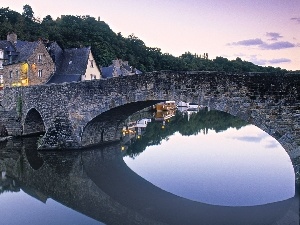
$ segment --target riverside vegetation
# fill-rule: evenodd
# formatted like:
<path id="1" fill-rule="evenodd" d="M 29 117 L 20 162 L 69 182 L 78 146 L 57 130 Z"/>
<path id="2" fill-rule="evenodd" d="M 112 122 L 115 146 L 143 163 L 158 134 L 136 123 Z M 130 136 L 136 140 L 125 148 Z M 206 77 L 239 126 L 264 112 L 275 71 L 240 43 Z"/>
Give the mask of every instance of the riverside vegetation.
<path id="1" fill-rule="evenodd" d="M 84 16 L 64 15 L 55 19 L 48 15 L 42 19 L 35 17 L 31 5 L 24 5 L 22 14 L 5 7 L 0 8 L 0 39 L 5 41 L 6 35 L 10 32 L 15 32 L 20 40 L 35 41 L 39 39 L 55 41 L 63 48 L 68 48 L 84 46 L 91 46 L 92 51 L 98 66 L 107 66 L 111 64 L 111 60 L 118 58 L 129 61 L 130 65 L 144 72 L 149 71 L 169 70 L 184 71 L 221 71 L 233 73 L 248 72 L 269 72 L 279 74 L 288 72 L 280 68 L 258 66 L 250 62 L 244 61 L 240 58 L 233 60 L 229 60 L 223 57 L 217 57 L 214 59 L 208 59 L 208 52 L 201 55 L 186 52 L 178 57 L 172 55 L 167 53 L 162 53 L 160 48 L 146 46 L 145 43 L 133 34 L 127 37 L 123 37 L 121 33 L 116 33 L 111 30 L 108 24 L 101 20 L 87 15 Z"/>

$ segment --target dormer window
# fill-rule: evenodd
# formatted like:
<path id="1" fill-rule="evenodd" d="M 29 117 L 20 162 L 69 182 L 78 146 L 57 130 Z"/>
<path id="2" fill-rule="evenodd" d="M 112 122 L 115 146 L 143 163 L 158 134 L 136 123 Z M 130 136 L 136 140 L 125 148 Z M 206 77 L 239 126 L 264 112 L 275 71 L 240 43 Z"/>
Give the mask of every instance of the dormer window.
<path id="1" fill-rule="evenodd" d="M 38 62 L 42 62 L 42 54 L 38 54 Z"/>

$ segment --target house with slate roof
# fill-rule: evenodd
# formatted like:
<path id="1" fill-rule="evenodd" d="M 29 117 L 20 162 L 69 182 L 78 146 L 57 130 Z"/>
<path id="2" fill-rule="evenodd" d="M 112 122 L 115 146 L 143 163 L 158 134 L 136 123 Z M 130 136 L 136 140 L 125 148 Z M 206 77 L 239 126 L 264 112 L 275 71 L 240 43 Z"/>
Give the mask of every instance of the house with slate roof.
<path id="1" fill-rule="evenodd" d="M 55 67 L 54 63 L 43 43 L 41 40 L 33 42 L 23 41 L 18 40 L 16 33 L 9 33 L 7 36 L 7 40 L 0 40 L 0 89 L 7 87 L 18 86 L 37 85 L 46 83 L 52 75 L 54 73 Z"/>
<path id="2" fill-rule="evenodd" d="M 124 61 L 120 59 L 115 59 L 117 60 L 112 60 L 112 65 L 111 65 L 107 67 L 103 67 L 101 68 L 102 78 L 110 78 L 115 77 L 132 75 L 137 74 L 142 74 L 142 72 L 133 67 L 128 64 L 128 61 Z"/>
<path id="3" fill-rule="evenodd" d="M 49 53 L 53 60 L 55 64 L 55 72 L 54 74 L 47 83 L 55 83 L 74 82 L 87 80 L 100 79 L 101 77 L 100 71 L 95 61 L 91 51 L 90 47 L 73 48 L 69 49 L 63 49 L 55 42 L 46 44 Z"/>

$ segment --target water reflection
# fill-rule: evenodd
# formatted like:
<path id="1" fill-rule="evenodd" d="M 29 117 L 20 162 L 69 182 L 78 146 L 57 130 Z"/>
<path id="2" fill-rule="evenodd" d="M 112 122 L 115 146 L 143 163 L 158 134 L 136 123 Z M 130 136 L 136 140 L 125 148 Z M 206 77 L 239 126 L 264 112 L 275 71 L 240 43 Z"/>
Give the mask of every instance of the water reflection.
<path id="1" fill-rule="evenodd" d="M 196 201 L 217 205 L 238 206 L 249 206 L 269 203 L 287 199 L 293 197 L 295 193 L 294 185 L 295 181 L 293 166 L 287 154 L 277 141 L 264 132 L 251 124 L 238 130 L 232 128 L 225 131 L 217 133 L 211 129 L 206 134 L 200 133 L 194 136 L 183 136 L 177 132 L 173 135 L 168 137 L 168 140 L 163 140 L 159 146 L 151 146 L 135 158 L 126 157 L 124 160 L 129 167 L 138 174 L 150 182 L 159 187 L 176 195 Z"/>
<path id="2" fill-rule="evenodd" d="M 215 118 L 223 118 L 214 111 L 215 116 L 207 112 L 200 112 L 201 118 L 206 125 L 196 124 L 195 118 L 191 117 L 192 125 L 188 125 L 182 115 L 178 115 L 165 124 L 165 128 L 161 129 L 161 122 L 149 122 L 146 128 L 139 138 L 126 139 L 127 144 L 131 142 L 130 146 L 126 145 L 122 152 L 123 142 L 117 142 L 84 151 L 66 152 L 36 152 L 31 144 L 37 142 L 31 139 L 10 140 L 0 149 L 0 166 L 2 173 L 0 184 L 2 192 L 0 196 L 0 211 L 1 223 L 8 225 L 15 224 L 94 224 L 216 224 L 298 224 L 298 201 L 295 197 L 269 204 L 257 206 L 239 207 L 217 206 L 180 197 L 164 190 L 152 184 L 131 170 L 124 161 L 124 157 L 132 156 L 137 160 L 145 154 L 160 151 L 157 155 L 166 154 L 166 150 L 151 150 L 147 149 L 148 144 L 154 146 L 168 138 L 171 144 L 173 134 L 184 133 L 190 135 L 195 134 L 195 129 L 189 128 L 194 126 L 200 136 L 209 137 L 211 130 L 216 130 L 215 135 L 220 134 L 232 125 L 223 125 L 231 120 Z M 244 126 L 240 121 L 236 121 L 235 127 L 240 128 Z M 165 157 L 169 159 L 177 156 L 172 152 Z M 234 138 L 238 140 L 245 136 L 231 136 L 227 139 Z M 186 144 L 193 142 L 189 138 L 189 141 L 180 141 Z M 177 166 L 186 159 L 177 160 Z M 166 164 L 161 170 L 168 170 Z M 194 156 L 187 160 L 197 160 Z M 183 147 L 180 151 L 188 151 Z M 209 159 L 214 160 L 214 154 Z M 205 169 L 206 165 L 199 164 Z M 215 125 L 209 125 L 211 121 Z M 180 139 L 177 135 L 174 139 Z M 125 142 L 126 134 L 123 138 Z M 174 145 L 170 149 L 175 149 Z M 190 173 L 194 171 L 184 171 Z"/>

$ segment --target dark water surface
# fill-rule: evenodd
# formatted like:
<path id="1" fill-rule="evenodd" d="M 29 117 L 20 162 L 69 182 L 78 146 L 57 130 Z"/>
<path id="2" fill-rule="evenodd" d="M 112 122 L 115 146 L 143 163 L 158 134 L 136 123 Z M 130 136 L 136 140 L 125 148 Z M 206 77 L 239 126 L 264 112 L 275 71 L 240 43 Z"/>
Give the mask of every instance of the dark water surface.
<path id="1" fill-rule="evenodd" d="M 0 224 L 6 225 L 77 224 L 235 224 L 299 224 L 299 202 L 295 188 L 295 175 L 290 158 L 278 142 L 266 133 L 254 126 L 220 112 L 203 112 L 194 115 L 179 114 L 164 121 L 152 118 L 148 125 L 123 134 L 122 142 L 117 142 L 82 151 L 66 152 L 38 152 L 36 148 L 37 138 L 14 139 L 0 144 Z"/>

